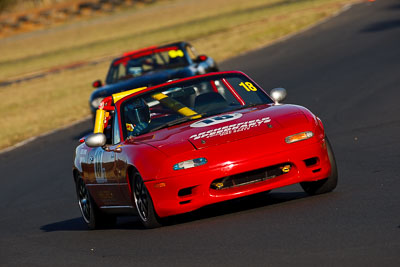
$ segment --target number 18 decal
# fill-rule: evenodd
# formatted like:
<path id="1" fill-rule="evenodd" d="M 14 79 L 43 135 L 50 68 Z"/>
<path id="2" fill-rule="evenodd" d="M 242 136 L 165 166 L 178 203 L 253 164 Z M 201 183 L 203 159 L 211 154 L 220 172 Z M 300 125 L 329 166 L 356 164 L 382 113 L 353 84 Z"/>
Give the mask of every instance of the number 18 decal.
<path id="1" fill-rule="evenodd" d="M 251 82 L 242 82 L 238 85 L 244 87 L 245 90 L 249 92 L 256 91 L 257 91 L 257 88 L 255 87 L 254 86 Z"/>

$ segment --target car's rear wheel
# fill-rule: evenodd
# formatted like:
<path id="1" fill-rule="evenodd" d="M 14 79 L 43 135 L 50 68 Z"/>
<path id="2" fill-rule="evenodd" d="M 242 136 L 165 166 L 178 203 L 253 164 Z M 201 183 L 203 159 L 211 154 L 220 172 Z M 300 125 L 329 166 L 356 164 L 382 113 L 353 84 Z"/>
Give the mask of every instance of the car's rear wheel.
<path id="1" fill-rule="evenodd" d="M 338 180 L 338 174 L 336 162 L 332 148 L 330 143 L 327 137 L 325 137 L 326 141 L 327 151 L 330 163 L 331 163 L 331 175 L 324 179 L 312 182 L 304 182 L 300 183 L 301 186 L 306 193 L 310 195 L 315 195 L 330 192 L 336 188 Z"/>
<path id="2" fill-rule="evenodd" d="M 76 190 L 78 199 L 78 203 L 82 216 L 88 227 L 91 230 L 105 227 L 109 227 L 114 225 L 116 221 L 116 217 L 111 215 L 104 214 L 99 210 L 91 196 L 84 182 L 81 178 L 78 178 L 76 182 Z"/>
<path id="3" fill-rule="evenodd" d="M 138 213 L 140 219 L 143 225 L 147 228 L 156 228 L 161 226 L 160 220 L 155 211 L 152 200 L 142 178 L 138 172 L 135 172 L 133 176 L 133 194 L 134 200 Z"/>

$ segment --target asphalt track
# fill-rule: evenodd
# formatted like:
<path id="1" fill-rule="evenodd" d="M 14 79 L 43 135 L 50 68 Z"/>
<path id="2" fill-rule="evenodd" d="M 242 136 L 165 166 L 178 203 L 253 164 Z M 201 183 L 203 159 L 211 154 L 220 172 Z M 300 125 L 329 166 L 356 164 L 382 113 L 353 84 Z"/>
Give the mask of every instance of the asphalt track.
<path id="1" fill-rule="evenodd" d="M 335 151 L 339 169 L 340 184 L 334 192 L 319 196 L 309 197 L 296 185 L 248 198 L 212 206 L 175 219 L 166 227 L 150 230 L 144 229 L 135 217 L 122 218 L 114 229 L 88 231 L 82 220 L 76 203 L 71 173 L 72 153 L 79 137 L 88 131 L 90 122 L 85 122 L 39 139 L 15 150 L 0 155 L 1 186 L 0 191 L 0 266 L 226 266 L 400 266 L 400 177 L 398 169 L 400 161 L 400 0 L 383 0 L 372 3 L 361 3 L 335 18 L 308 31 L 272 46 L 247 54 L 223 63 L 222 69 L 238 69 L 246 72 L 268 90 L 279 85 L 287 88 L 289 95 L 286 102 L 304 105 L 322 118 Z"/>

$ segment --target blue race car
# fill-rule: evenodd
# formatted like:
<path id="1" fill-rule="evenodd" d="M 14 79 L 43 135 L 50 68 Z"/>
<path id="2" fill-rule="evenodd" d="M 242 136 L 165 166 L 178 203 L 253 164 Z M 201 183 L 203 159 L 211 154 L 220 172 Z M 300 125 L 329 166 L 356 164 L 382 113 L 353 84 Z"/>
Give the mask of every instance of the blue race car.
<path id="1" fill-rule="evenodd" d="M 92 85 L 97 89 L 92 92 L 89 102 L 93 117 L 95 117 L 95 113 L 101 101 L 106 97 L 116 93 L 136 88 L 153 86 L 159 84 L 172 80 L 218 71 L 217 63 L 210 57 L 203 55 L 198 55 L 193 46 L 186 42 L 179 42 L 161 46 L 154 46 L 129 52 L 113 60 L 109 69 L 104 86 L 101 80 L 96 80 Z"/>

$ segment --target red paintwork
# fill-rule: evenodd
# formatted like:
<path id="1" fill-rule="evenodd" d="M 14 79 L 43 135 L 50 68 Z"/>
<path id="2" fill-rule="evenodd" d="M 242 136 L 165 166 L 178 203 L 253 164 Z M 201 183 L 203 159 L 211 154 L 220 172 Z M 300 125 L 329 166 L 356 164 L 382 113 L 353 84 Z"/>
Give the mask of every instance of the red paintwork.
<path id="1" fill-rule="evenodd" d="M 98 109 L 109 111 L 115 110 L 114 109 L 112 102 L 113 100 L 112 96 L 109 96 L 105 98 L 100 102 Z"/>
<path id="2" fill-rule="evenodd" d="M 94 88 L 97 88 L 102 86 L 102 84 L 100 80 L 97 80 L 93 82 L 92 85 Z"/>
<path id="3" fill-rule="evenodd" d="M 132 55 L 137 53 L 146 51 L 151 50 L 157 48 L 157 46 L 150 46 L 145 48 L 144 48 L 131 51 L 127 52 L 124 53 L 123 56 L 127 56 Z"/>
<path id="4" fill-rule="evenodd" d="M 156 53 L 172 50 L 175 50 L 180 49 L 176 46 L 162 47 L 159 48 L 155 46 L 151 46 L 153 47 L 150 47 L 134 51 L 126 53 L 123 54 L 123 58 L 122 56 L 119 60 L 117 60 L 113 63 L 115 67 L 116 66 L 122 63 L 124 63 L 132 59 L 141 57 L 149 55 Z"/>
<path id="5" fill-rule="evenodd" d="M 197 58 L 201 61 L 206 61 L 208 57 L 204 55 L 201 55 Z"/>
<path id="6" fill-rule="evenodd" d="M 162 217 L 188 212 L 210 204 L 277 188 L 305 181 L 314 181 L 327 178 L 332 170 L 327 153 L 324 129 L 320 120 L 308 110 L 302 106 L 265 104 L 227 113 L 241 113 L 240 118 L 205 127 L 191 128 L 192 121 L 166 128 L 123 141 L 118 146 L 123 151 L 119 153 L 113 152 L 117 145 L 109 146 L 109 151 L 99 148 L 90 148 L 83 144 L 77 146 L 74 164 L 74 170 L 79 173 L 84 180 L 98 206 L 135 206 L 132 200 L 128 176 L 129 168 L 135 168 L 141 175 L 152 198 L 156 213 Z M 290 162 L 293 166 L 290 172 L 265 181 L 223 190 L 210 189 L 211 182 L 216 179 L 287 162 Z M 219 135 L 206 139 L 205 143 L 196 138 L 199 134 L 215 129 L 220 129 L 226 126 L 234 127 L 248 123 L 258 123 L 258 126 L 224 135 Z M 193 168 L 175 171 L 173 165 L 180 162 L 201 157 L 207 158 L 207 164 Z M 306 140 L 290 144 L 285 143 L 285 137 L 304 131 L 312 131 L 315 136 Z M 101 169 L 97 167 L 97 171 L 104 171 L 107 182 L 95 180 L 95 167 L 91 158 L 96 158 L 96 150 L 101 151 L 102 157 Z M 126 97 L 116 103 L 115 107 L 118 112 L 122 102 L 133 96 L 163 86 L 159 85 Z M 192 194 L 181 197 L 177 195 L 180 189 L 192 187 Z M 319 158 L 315 165 L 307 167 L 304 161 L 313 157 Z M 270 118 L 270 123 L 261 123 L 264 118 Z M 121 122 L 119 130 L 122 134 Z M 215 74 L 204 74 L 207 76 Z M 180 82 L 176 81 L 167 84 Z"/>
<path id="7" fill-rule="evenodd" d="M 218 89 L 217 86 L 216 86 L 214 81 L 212 81 L 210 82 L 213 89 L 213 91 L 218 93 Z"/>

